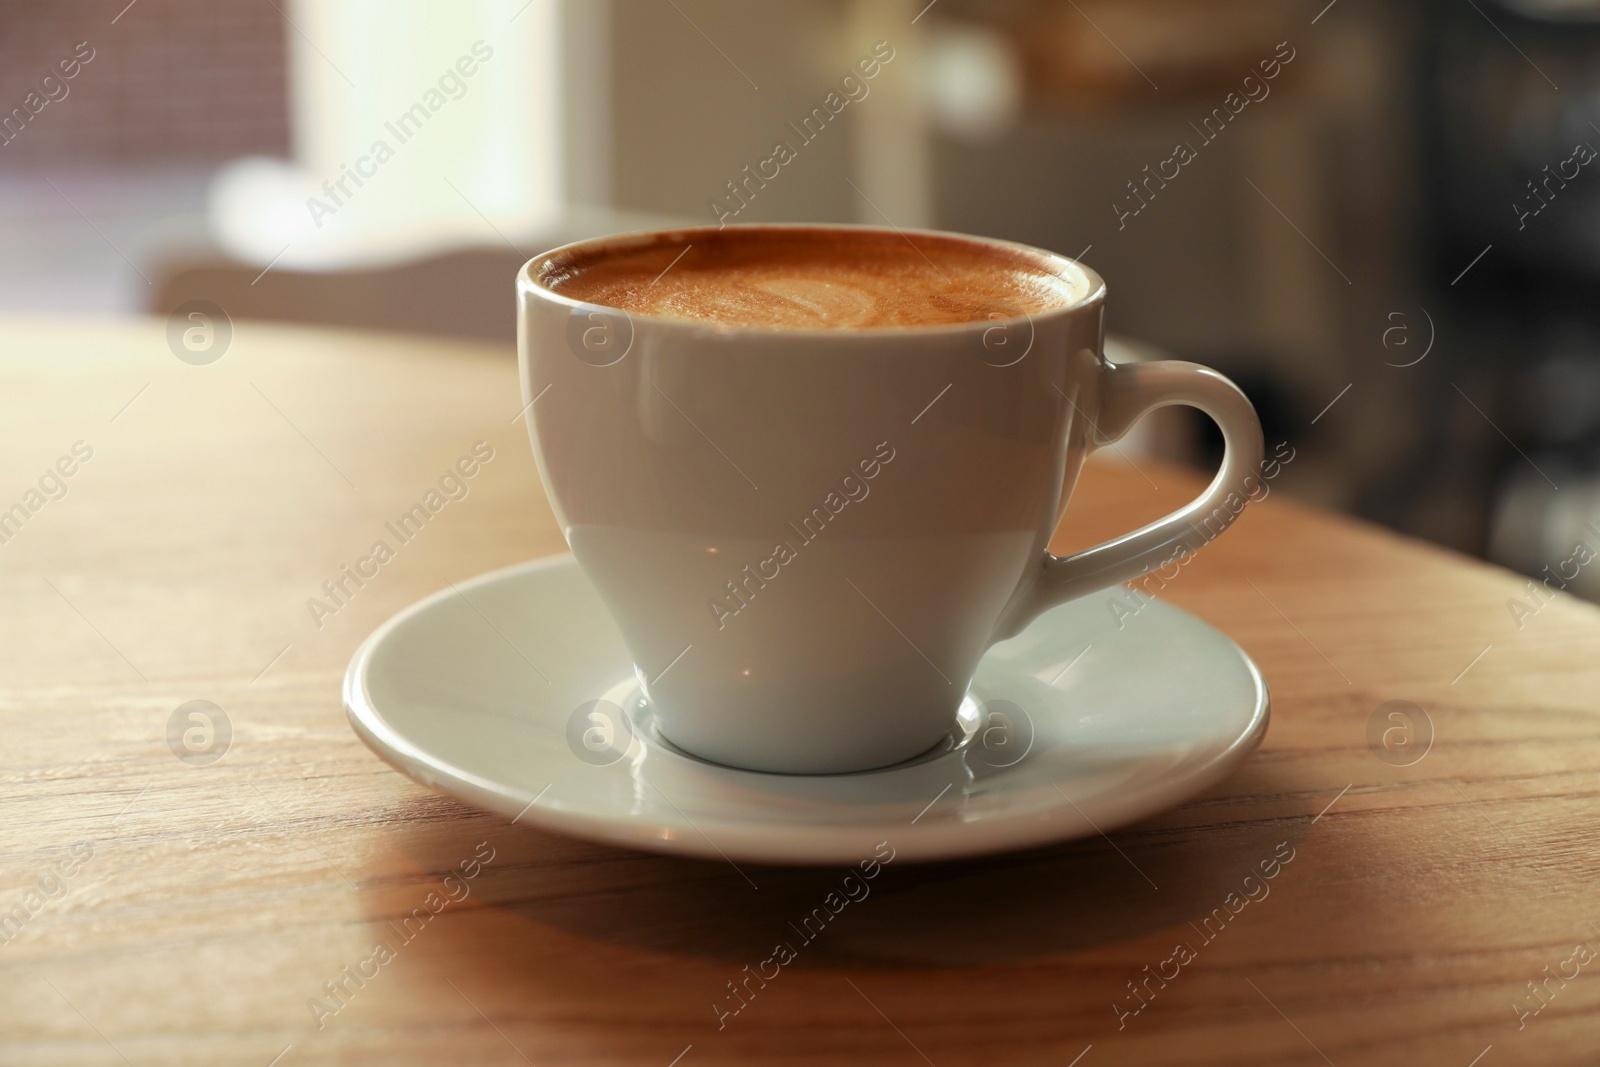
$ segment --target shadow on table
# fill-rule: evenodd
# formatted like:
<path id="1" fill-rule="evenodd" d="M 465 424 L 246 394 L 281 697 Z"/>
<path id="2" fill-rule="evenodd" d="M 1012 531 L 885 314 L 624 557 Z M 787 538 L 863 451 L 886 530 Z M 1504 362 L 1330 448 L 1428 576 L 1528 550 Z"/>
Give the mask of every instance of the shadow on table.
<path id="1" fill-rule="evenodd" d="M 1114 834 L 1015 854 L 949 863 L 885 866 L 871 882 L 853 883 L 855 899 L 839 907 L 848 866 L 787 868 L 676 858 L 624 851 L 484 818 L 478 833 L 492 842 L 496 858 L 474 884 L 473 901 L 524 921 L 501 924 L 499 948 L 509 957 L 533 952 L 549 931 L 665 955 L 742 965 L 764 959 L 780 941 L 796 949 L 798 967 L 909 967 L 1005 964 L 1133 940 L 1158 930 L 1199 925 L 1253 874 L 1259 883 L 1262 864 L 1297 848 L 1309 826 L 1310 810 L 1290 816 L 1279 804 L 1271 818 L 1169 830 L 1171 815 Z M 399 847 L 421 870 L 445 873 L 466 854 L 460 822 L 405 820 Z M 1298 791 L 1276 767 L 1257 763 L 1227 791 L 1282 797 Z M 831 892 L 836 913 L 824 906 Z"/>

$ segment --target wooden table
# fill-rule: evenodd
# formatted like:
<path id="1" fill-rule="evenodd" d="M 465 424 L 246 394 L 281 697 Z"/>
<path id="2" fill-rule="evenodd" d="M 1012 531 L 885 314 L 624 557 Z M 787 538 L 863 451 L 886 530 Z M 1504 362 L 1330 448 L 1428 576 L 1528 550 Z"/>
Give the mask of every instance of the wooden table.
<path id="1" fill-rule="evenodd" d="M 1508 605 L 1524 580 L 1369 527 L 1269 498 L 1161 594 L 1226 630 L 1258 660 L 1273 690 L 1273 724 L 1262 748 L 1240 772 L 1200 800 L 1105 838 L 975 863 L 888 869 L 873 889 L 721 1032 L 711 1006 L 836 879 L 835 870 L 757 869 L 755 890 L 727 865 L 623 852 L 510 825 L 429 793 L 385 766 L 352 735 L 340 704 L 340 678 L 353 648 L 383 618 L 449 581 L 564 548 L 531 464 L 511 355 L 500 348 L 239 323 L 221 360 L 197 367 L 173 357 L 162 322 L 9 321 L 0 333 L 0 510 L 22 501 L 26 520 L 0 546 L 0 941 L 0 1062 L 7 1064 L 706 1064 L 710 1063 L 1157 1064 L 1594 1064 L 1600 1053 L 1600 963 L 1577 945 L 1600 947 L 1600 612 L 1561 596 L 1518 624 Z M 319 627 L 306 604 L 478 440 L 496 451 L 459 500 Z M 1169 509 L 1198 484 L 1190 473 L 1094 464 L 1076 503 L 1079 538 L 1095 540 Z M 473 855 L 490 856 L 459 898 L 404 944 L 395 927 Z M 194 699 L 215 702 L 232 725 L 229 746 L 185 715 L 168 743 L 174 710 Z M 1431 748 L 1389 716 L 1388 701 L 1414 701 L 1432 724 Z M 41 492 L 34 512 L 25 494 L 78 442 L 93 455 Z M 399 946 L 369 981 L 352 981 L 380 939 Z M 1293 854 L 1265 881 L 1260 864 Z"/>

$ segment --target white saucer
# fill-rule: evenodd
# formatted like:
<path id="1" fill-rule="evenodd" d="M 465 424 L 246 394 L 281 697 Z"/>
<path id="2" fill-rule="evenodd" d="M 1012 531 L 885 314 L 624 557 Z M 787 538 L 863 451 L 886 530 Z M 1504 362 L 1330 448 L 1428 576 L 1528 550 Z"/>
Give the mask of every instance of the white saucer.
<path id="1" fill-rule="evenodd" d="M 899 862 L 948 859 L 1047 844 L 1102 832 L 1152 814 L 1206 790 L 1246 759 L 1267 730 L 1269 698 L 1261 674 L 1243 651 L 1221 633 L 1177 609 L 1152 601 L 1119 629 L 1102 593 L 1051 610 L 984 656 L 952 737 L 938 750 L 891 768 L 847 775 L 789 776 L 735 770 L 685 755 L 654 734 L 622 638 L 572 557 L 558 556 L 491 573 L 424 599 L 383 624 L 357 651 L 345 677 L 344 702 L 357 734 L 385 760 L 423 784 L 520 822 L 615 845 L 718 859 L 797 864 L 860 862 L 887 840 Z M 617 720 L 610 750 L 595 711 Z"/>

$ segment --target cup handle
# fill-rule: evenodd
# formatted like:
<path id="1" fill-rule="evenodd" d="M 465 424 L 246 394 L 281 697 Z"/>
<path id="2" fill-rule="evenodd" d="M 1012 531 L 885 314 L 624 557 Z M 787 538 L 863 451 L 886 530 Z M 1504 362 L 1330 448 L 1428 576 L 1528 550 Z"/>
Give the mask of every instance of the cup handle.
<path id="1" fill-rule="evenodd" d="M 1090 448 L 1106 447 L 1122 437 L 1140 417 L 1158 408 L 1178 404 L 1194 406 L 1210 417 L 1222 431 L 1225 447 L 1220 469 L 1204 492 L 1187 506 L 1135 531 L 1065 558 L 1047 552 L 1001 614 L 995 640 L 1015 636 L 1040 613 L 1067 600 L 1135 578 L 1205 546 L 1235 520 L 1253 491 L 1248 481 L 1258 473 L 1264 449 L 1261 427 L 1251 403 L 1232 381 L 1208 367 L 1184 361 L 1160 361 L 1138 364 L 1100 364 L 1099 418 L 1090 420 Z"/>

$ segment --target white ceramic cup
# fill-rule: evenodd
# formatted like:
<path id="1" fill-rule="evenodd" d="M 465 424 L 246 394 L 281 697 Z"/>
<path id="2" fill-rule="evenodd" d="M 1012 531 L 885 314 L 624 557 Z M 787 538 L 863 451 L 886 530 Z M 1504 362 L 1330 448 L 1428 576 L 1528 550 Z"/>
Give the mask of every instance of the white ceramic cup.
<path id="1" fill-rule="evenodd" d="M 568 543 L 621 629 L 661 734 L 688 753 L 730 766 L 776 772 L 837 774 L 885 766 L 916 756 L 947 736 L 982 654 L 1053 605 L 1134 577 L 1205 545 L 1238 516 L 1262 457 L 1262 435 L 1254 410 L 1236 386 L 1213 370 L 1185 361 L 1111 365 L 1102 356 L 1104 284 L 1094 271 L 1063 256 L 1004 242 L 921 231 L 902 235 L 922 248 L 953 241 L 1027 256 L 1070 283 L 1070 301 L 1032 316 L 997 311 L 983 322 L 925 327 L 809 330 L 719 326 L 596 307 L 557 294 L 541 281 L 546 266 L 573 253 L 667 242 L 685 247 L 718 232 L 709 228 L 625 235 L 566 246 L 532 259 L 518 276 L 521 377 L 532 445 L 548 496 Z M 1158 522 L 1064 559 L 1047 552 L 1087 453 L 1120 438 L 1143 413 L 1172 404 L 1191 404 L 1218 422 L 1227 445 L 1220 470 L 1200 498 Z M 850 236 L 865 227 L 802 227 Z"/>

